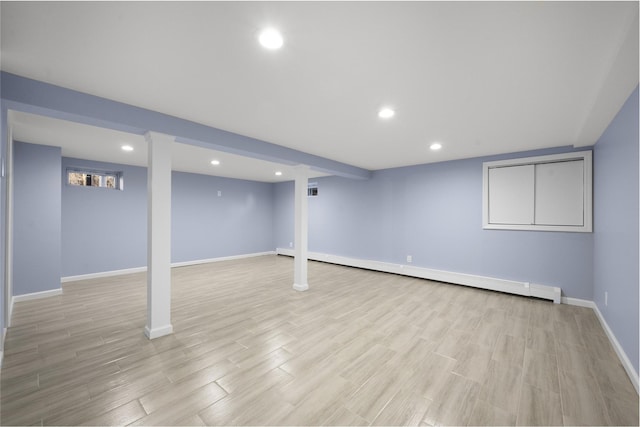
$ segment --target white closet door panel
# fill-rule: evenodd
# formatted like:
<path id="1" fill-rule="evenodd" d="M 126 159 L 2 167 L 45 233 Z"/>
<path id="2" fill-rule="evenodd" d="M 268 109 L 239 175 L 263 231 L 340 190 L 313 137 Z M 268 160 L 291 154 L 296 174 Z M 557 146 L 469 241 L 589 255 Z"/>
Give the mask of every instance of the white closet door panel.
<path id="1" fill-rule="evenodd" d="M 494 224 L 533 224 L 534 202 L 534 165 L 520 165 L 522 166 L 501 167 L 489 169 L 489 223 Z"/>
<path id="2" fill-rule="evenodd" d="M 541 164 L 536 164 L 535 183 L 535 225 L 551 225 L 584 226 L 584 190 L 583 186 L 584 176 L 584 160 L 579 160 L 562 162 Z"/>

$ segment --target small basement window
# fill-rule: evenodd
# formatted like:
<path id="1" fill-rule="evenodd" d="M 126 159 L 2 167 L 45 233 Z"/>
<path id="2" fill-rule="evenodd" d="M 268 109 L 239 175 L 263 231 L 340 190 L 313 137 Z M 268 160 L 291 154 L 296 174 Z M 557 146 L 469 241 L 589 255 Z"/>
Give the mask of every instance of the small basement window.
<path id="1" fill-rule="evenodd" d="M 66 170 L 67 178 L 67 184 L 72 186 L 93 187 L 97 187 L 120 190 L 123 189 L 123 175 L 121 171 L 117 172 L 113 171 L 98 171 L 94 170 L 70 168 Z"/>

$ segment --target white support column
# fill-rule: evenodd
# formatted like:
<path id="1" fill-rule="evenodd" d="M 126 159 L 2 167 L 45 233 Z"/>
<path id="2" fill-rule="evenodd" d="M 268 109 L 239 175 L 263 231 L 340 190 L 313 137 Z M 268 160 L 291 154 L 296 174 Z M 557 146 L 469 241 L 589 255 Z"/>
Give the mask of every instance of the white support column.
<path id="1" fill-rule="evenodd" d="M 173 328 L 171 322 L 171 168 L 171 158 L 173 137 L 155 132 L 146 132 L 145 137 L 148 147 L 147 232 L 147 323 L 145 329 L 145 334 L 150 340 L 173 333 Z"/>
<path id="2" fill-rule="evenodd" d="M 13 156 L 14 146 L 12 125 L 8 125 L 8 133 L 5 159 L 2 165 L 4 176 L 6 182 L 5 205 L 5 271 L 4 280 L 5 278 L 5 313 L 4 331 L 6 334 L 6 328 L 11 326 L 12 313 L 13 307 L 13 222 L 14 214 L 13 205 L 14 201 L 13 162 Z M 12 111 L 7 111 L 7 122 L 12 122 Z M 0 341 L 5 337 L 0 336 Z"/>
<path id="3" fill-rule="evenodd" d="M 295 242 L 294 269 L 294 280 L 293 289 L 299 291 L 304 291 L 308 290 L 307 273 L 308 240 L 308 195 L 307 197 L 309 167 L 305 165 L 300 165 L 295 168 Z"/>

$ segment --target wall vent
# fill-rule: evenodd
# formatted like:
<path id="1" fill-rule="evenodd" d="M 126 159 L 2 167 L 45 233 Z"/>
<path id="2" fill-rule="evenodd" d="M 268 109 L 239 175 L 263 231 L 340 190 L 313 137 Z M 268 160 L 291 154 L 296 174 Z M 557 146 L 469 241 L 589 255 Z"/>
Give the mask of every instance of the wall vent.
<path id="1" fill-rule="evenodd" d="M 317 197 L 318 195 L 318 186 L 317 182 L 311 182 L 313 183 L 308 183 L 308 197 Z"/>

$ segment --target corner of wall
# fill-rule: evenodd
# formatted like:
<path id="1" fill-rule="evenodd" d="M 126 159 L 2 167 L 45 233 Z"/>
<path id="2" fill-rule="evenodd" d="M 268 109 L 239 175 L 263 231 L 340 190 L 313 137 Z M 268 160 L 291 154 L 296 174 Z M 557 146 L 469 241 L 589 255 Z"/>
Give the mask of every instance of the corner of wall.
<path id="1" fill-rule="evenodd" d="M 639 387 L 638 366 L 638 288 L 640 243 L 638 237 L 640 202 L 640 176 L 638 169 L 640 154 L 638 150 L 638 103 L 639 89 L 637 85 L 594 146 L 594 192 L 594 230 L 592 265 L 593 289 L 593 308 L 619 359 L 637 391 Z"/>

